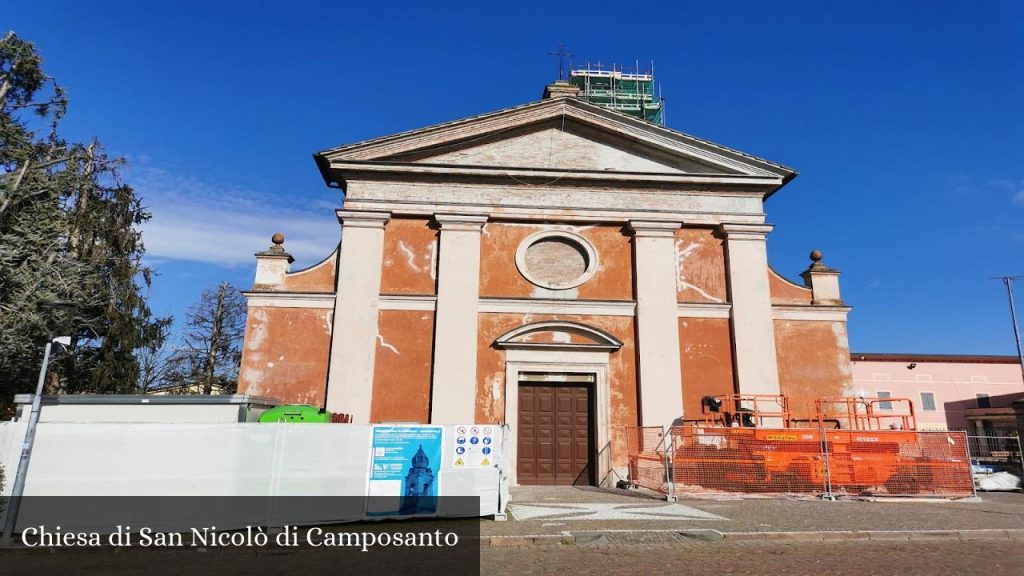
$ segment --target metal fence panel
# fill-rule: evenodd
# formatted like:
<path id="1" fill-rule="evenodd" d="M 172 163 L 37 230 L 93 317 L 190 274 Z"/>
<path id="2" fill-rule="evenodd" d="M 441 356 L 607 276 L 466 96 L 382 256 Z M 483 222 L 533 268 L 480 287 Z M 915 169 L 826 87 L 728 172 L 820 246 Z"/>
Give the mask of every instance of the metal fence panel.
<path id="1" fill-rule="evenodd" d="M 923 432 L 898 430 L 878 431 L 843 431 L 831 430 L 826 432 L 830 457 L 830 480 L 834 494 L 919 496 L 969 496 L 974 494 L 965 434 L 958 432 Z"/>
<path id="2" fill-rule="evenodd" d="M 818 430 L 795 429 L 717 428 L 676 427 L 672 431 L 671 476 L 676 494 L 710 492 L 745 493 L 821 493 L 825 487 L 824 473 L 825 463 L 821 448 L 821 436 Z"/>
<path id="3" fill-rule="evenodd" d="M 627 428 L 625 431 L 628 454 L 629 476 L 630 481 L 634 487 L 640 487 L 668 494 L 669 490 L 666 469 L 666 437 L 665 430 L 661 427 L 643 427 L 639 428 Z"/>
<path id="4" fill-rule="evenodd" d="M 922 432 L 902 430 L 836 430 L 781 428 L 684 426 L 673 428 L 665 438 L 659 437 L 660 429 L 636 429 L 629 444 L 630 473 L 633 484 L 676 495 L 704 493 L 738 493 L 836 495 L 967 496 L 974 494 L 965 434 L 957 432 Z M 664 487 L 666 475 L 670 483 Z"/>
<path id="5" fill-rule="evenodd" d="M 978 465 L 979 474 L 988 473 L 981 470 L 988 468 L 995 472 L 1007 472 L 1024 480 L 1024 461 L 1022 457 L 1021 442 L 1018 436 L 967 436 L 968 444 L 971 460 Z"/>

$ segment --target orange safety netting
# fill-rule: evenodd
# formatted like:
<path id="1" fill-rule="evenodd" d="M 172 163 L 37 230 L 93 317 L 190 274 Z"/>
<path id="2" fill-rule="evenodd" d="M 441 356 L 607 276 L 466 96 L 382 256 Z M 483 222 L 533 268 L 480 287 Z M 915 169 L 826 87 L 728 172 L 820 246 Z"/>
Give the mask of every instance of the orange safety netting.
<path id="1" fill-rule="evenodd" d="M 717 492 L 736 493 L 969 496 L 974 494 L 965 434 L 958 432 L 924 432 L 894 429 L 845 430 L 801 428 L 719 427 L 681 426 L 673 428 L 666 437 L 660 428 L 635 429 L 628 436 L 630 478 L 634 485 L 676 494 Z"/>

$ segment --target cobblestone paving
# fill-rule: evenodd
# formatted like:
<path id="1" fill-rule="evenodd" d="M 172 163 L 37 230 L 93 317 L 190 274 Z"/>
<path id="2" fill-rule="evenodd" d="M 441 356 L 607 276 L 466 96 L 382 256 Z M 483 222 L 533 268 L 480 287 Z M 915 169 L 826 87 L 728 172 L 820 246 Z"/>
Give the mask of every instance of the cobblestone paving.
<path id="1" fill-rule="evenodd" d="M 710 528 L 726 532 L 884 530 L 947 530 L 1024 529 L 1024 493 L 982 493 L 980 502 L 964 502 L 911 500 L 895 502 L 849 501 L 830 502 L 810 499 L 742 499 L 719 500 L 686 499 L 679 502 L 685 506 L 720 516 L 721 520 L 706 519 L 695 521 L 682 519 L 664 520 L 600 520 L 574 521 L 568 518 L 499 522 L 484 521 L 480 526 L 484 536 L 528 534 L 557 534 L 570 530 L 627 529 L 648 528 L 685 530 Z M 636 493 L 585 488 L 527 489 L 518 488 L 513 493 L 513 502 L 563 504 L 600 502 L 630 504 L 656 503 L 660 501 Z"/>
<path id="2" fill-rule="evenodd" d="M 1019 542 L 1006 541 L 893 543 L 886 542 L 786 543 L 707 543 L 696 541 L 684 542 L 674 541 L 658 544 L 638 545 L 633 543 L 619 544 L 611 540 L 584 546 L 539 546 L 515 548 L 486 548 L 482 551 L 481 574 L 490 576 L 511 575 L 583 574 L 606 575 L 757 575 L 880 576 L 884 575 L 917 576 L 1020 574 L 1024 561 L 1024 549 Z"/>

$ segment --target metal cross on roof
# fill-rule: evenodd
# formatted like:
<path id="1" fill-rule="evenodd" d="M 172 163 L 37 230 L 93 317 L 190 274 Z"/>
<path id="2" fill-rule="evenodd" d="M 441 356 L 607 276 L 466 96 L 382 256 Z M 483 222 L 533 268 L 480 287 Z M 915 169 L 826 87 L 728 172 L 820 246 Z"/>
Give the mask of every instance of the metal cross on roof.
<path id="1" fill-rule="evenodd" d="M 552 51 L 548 52 L 548 55 L 559 56 L 559 73 L 558 80 L 567 80 L 566 71 L 568 59 L 575 55 L 574 54 L 566 51 L 564 43 L 560 43 L 558 51 Z"/>

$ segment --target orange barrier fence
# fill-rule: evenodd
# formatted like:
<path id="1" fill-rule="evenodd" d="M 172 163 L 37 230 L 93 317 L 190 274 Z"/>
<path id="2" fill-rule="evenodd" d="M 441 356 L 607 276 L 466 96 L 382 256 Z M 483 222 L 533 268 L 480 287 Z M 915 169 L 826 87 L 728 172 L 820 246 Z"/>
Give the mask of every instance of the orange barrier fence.
<path id="1" fill-rule="evenodd" d="M 668 485 L 667 464 L 668 455 L 665 450 L 668 438 L 665 429 L 658 427 L 625 428 L 627 449 L 629 456 L 629 477 L 634 486 L 642 487 L 667 494 Z"/>
<path id="2" fill-rule="evenodd" d="M 839 430 L 799 428 L 713 427 L 683 426 L 674 428 L 662 439 L 660 429 L 637 429 L 628 442 L 630 477 L 632 484 L 674 495 L 693 493 L 759 493 L 829 495 L 969 496 L 975 493 L 964 432 L 925 432 L 906 430 Z"/>

